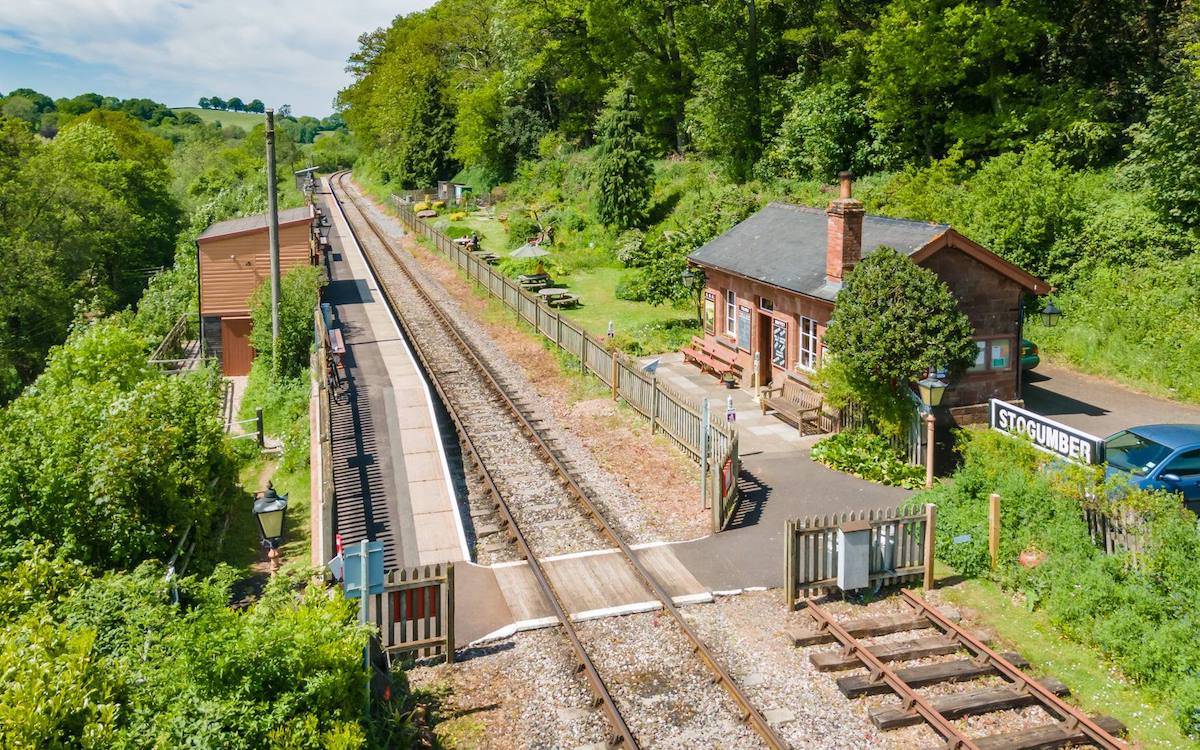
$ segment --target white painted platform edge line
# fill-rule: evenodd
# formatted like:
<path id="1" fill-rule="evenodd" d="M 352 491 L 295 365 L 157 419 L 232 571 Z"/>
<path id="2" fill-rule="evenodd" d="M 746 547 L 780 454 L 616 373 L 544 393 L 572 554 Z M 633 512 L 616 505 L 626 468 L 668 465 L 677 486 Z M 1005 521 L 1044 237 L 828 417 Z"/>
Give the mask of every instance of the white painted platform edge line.
<path id="1" fill-rule="evenodd" d="M 420 368 L 412 351 L 400 328 L 394 313 L 380 295 L 379 302 L 387 313 L 395 332 L 416 372 L 420 377 L 433 432 L 437 437 L 436 444 L 448 496 L 452 498 L 452 510 L 459 541 L 463 561 L 471 558 L 462 521 L 459 501 L 450 472 L 438 423 L 429 382 Z M 368 278 L 378 286 L 379 281 L 365 260 L 365 254 L 352 235 L 349 235 L 356 250 L 362 257 Z M 342 209 L 337 213 L 342 216 Z"/>
<path id="2" fill-rule="evenodd" d="M 672 597 L 673 603 L 677 605 L 683 605 L 705 603 L 711 603 L 714 599 L 714 594 L 706 591 L 692 594 L 679 595 Z"/>
<path id="3" fill-rule="evenodd" d="M 642 613 L 661 609 L 662 605 L 659 601 L 653 600 L 584 611 L 572 614 L 571 619 L 576 622 L 598 619 L 613 616 Z"/>
<path id="4" fill-rule="evenodd" d="M 737 588 L 739 589 L 721 590 L 715 590 L 711 592 L 715 596 L 734 596 L 742 594 L 746 589 Z"/>
<path id="5" fill-rule="evenodd" d="M 769 587 L 761 586 L 749 586 L 744 588 L 744 592 L 758 592 L 767 591 Z"/>
<path id="6" fill-rule="evenodd" d="M 556 616 L 528 619 L 506 625 L 470 642 L 467 646 L 468 648 L 488 642 L 507 639 L 519 632 L 545 628 L 557 625 L 559 621 Z"/>
<path id="7" fill-rule="evenodd" d="M 496 563 L 489 565 L 478 565 L 478 567 L 493 569 L 515 567 L 529 564 L 527 560 L 517 560 L 513 561 L 508 561 Z"/>

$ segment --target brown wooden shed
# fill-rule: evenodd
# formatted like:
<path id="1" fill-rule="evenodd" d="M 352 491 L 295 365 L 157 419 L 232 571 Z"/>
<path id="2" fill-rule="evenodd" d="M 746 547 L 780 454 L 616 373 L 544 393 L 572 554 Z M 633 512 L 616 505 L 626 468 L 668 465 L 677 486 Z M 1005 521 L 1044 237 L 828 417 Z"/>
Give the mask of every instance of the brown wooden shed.
<path id="1" fill-rule="evenodd" d="M 250 340 L 250 299 L 256 289 L 270 278 L 270 252 L 267 213 L 214 223 L 197 238 L 199 281 L 199 301 L 203 344 L 207 352 L 220 362 L 223 374 L 233 376 L 248 374 L 253 356 Z M 315 262 L 312 226 L 314 214 L 311 205 L 279 211 L 280 272 L 284 273 L 292 267 Z"/>

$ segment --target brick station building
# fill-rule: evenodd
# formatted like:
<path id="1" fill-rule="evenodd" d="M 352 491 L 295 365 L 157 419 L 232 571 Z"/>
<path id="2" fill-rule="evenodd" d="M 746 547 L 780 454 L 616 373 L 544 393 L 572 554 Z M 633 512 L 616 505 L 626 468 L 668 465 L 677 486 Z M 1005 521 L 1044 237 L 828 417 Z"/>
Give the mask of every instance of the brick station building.
<path id="1" fill-rule="evenodd" d="M 254 355 L 249 338 L 251 326 L 250 298 L 259 286 L 270 279 L 270 251 L 267 213 L 214 223 L 197 238 L 201 336 L 203 349 L 220 362 L 223 375 L 229 376 L 247 375 Z M 318 263 L 313 226 L 314 208 L 310 205 L 279 211 L 278 218 L 281 275 L 297 265 Z"/>
<path id="2" fill-rule="evenodd" d="M 946 226 L 866 214 L 862 202 L 852 196 L 851 176 L 842 174 L 840 196 L 825 210 L 774 202 L 690 254 L 689 262 L 704 269 L 704 336 L 707 344 L 721 347 L 742 366 L 742 388 L 753 385 L 754 355 L 759 354 L 759 385 L 779 384 L 785 377 L 811 388 L 811 377 L 823 357 L 822 339 L 847 273 L 863 257 L 882 247 L 890 247 L 938 275 L 949 287 L 974 328 L 980 357 L 969 371 L 951 381 L 942 403 L 961 424 L 978 420 L 979 405 L 994 397 L 1013 402 L 1021 398 L 1020 345 L 1022 338 L 1022 304 L 1027 295 L 1047 294 L 1049 285 Z"/>

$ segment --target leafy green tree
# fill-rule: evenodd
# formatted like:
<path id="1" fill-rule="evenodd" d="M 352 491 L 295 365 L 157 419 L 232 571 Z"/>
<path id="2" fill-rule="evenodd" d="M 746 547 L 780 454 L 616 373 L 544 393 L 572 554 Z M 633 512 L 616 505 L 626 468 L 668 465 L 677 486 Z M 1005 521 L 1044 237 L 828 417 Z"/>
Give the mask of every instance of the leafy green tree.
<path id="1" fill-rule="evenodd" d="M 235 112 L 243 111 L 245 108 L 243 101 L 238 97 L 233 97 L 226 101 L 226 108 Z"/>
<path id="2" fill-rule="evenodd" d="M 598 141 L 595 185 L 597 218 L 604 224 L 621 228 L 635 227 L 645 221 L 650 197 L 653 187 L 653 169 L 643 135 L 641 118 L 638 112 L 631 87 L 625 86 L 612 97 L 598 124 Z"/>
<path id="3" fill-rule="evenodd" d="M 66 555 L 100 566 L 127 565 L 152 556 L 165 556 L 190 523 L 200 538 L 207 538 L 232 478 L 218 414 L 217 379 L 207 372 L 181 377 L 166 377 L 147 364 L 147 342 L 115 321 L 107 321 L 79 328 L 68 342 L 51 354 L 45 373 L 6 409 L 0 435 L 0 509 L 7 521 L 0 529 L 0 549 L 28 540 L 47 540 Z"/>
<path id="4" fill-rule="evenodd" d="M 292 378 L 308 367 L 313 333 L 313 315 L 318 299 L 320 273 L 318 268 L 311 266 L 297 266 L 283 274 L 280 284 L 279 319 L 280 323 L 279 348 L 275 350 L 272 335 L 271 294 L 269 281 L 262 284 L 255 292 L 251 300 L 252 316 L 251 343 L 258 354 L 273 364 L 272 368 L 277 377 Z"/>
<path id="5" fill-rule="evenodd" d="M 35 104 L 31 99 L 18 95 L 13 95 L 4 99 L 0 107 L 0 114 L 9 118 L 25 122 L 29 129 L 33 130 L 37 127 L 40 117 Z"/>
<path id="6" fill-rule="evenodd" d="M 799 179 L 833 180 L 840 171 L 848 169 L 857 174 L 867 174 L 870 166 L 870 120 L 861 97 L 855 95 L 847 82 L 822 83 L 806 86 L 798 77 L 789 81 L 789 105 L 760 170 L 773 175 Z"/>
<path id="7" fill-rule="evenodd" d="M 219 97 L 213 97 L 209 98 L 210 105 L 212 109 L 217 110 L 225 110 L 227 107 L 225 100 Z"/>
<path id="8" fill-rule="evenodd" d="M 848 276 L 837 299 L 835 313 L 822 341 L 854 384 L 870 384 L 898 393 L 930 370 L 945 369 L 953 376 L 962 372 L 975 360 L 976 352 L 971 324 L 960 310 L 949 288 L 933 272 L 918 266 L 892 248 L 880 248 L 859 262 Z"/>
<path id="9" fill-rule="evenodd" d="M 740 181 L 746 178 L 757 159 L 761 147 L 754 124 L 756 115 L 753 110 L 752 87 L 739 55 L 724 51 L 705 52 L 696 74 L 692 97 L 686 102 L 687 130 L 697 150 L 715 159 L 732 179 Z"/>
<path id="10" fill-rule="evenodd" d="M 246 111 L 253 113 L 265 113 L 265 104 L 259 99 L 252 99 L 246 106 Z"/>
<path id="11" fill-rule="evenodd" d="M 1153 106 L 1145 122 L 1132 127 L 1133 143 L 1128 158 L 1128 170 L 1140 183 L 1159 212 L 1170 221 L 1190 229 L 1200 228 L 1200 71 L 1200 67 L 1181 71 L 1153 100 Z M 1200 49 L 1195 58 L 1200 61 Z"/>
<path id="12" fill-rule="evenodd" d="M 208 97 L 201 97 L 198 102 L 198 106 L 203 109 L 208 109 L 212 106 L 211 101 Z"/>

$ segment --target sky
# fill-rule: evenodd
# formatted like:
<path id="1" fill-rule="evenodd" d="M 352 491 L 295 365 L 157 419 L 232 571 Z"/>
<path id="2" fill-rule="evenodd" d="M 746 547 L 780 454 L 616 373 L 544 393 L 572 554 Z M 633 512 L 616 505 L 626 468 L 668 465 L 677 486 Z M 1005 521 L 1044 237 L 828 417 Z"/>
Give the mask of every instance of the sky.
<path id="1" fill-rule="evenodd" d="M 433 0 L 174 0 L 3 0 L 0 4 L 0 94 L 27 86 L 57 99 L 91 91 L 121 98 L 146 97 L 173 106 L 195 106 L 200 96 L 239 97 L 244 101 L 260 99 L 270 108 L 290 103 L 294 115 L 326 116 L 332 112 L 334 95 L 350 81 L 344 70 L 346 59 L 357 47 L 358 34 L 389 24 L 393 17 L 429 6 Z"/>

